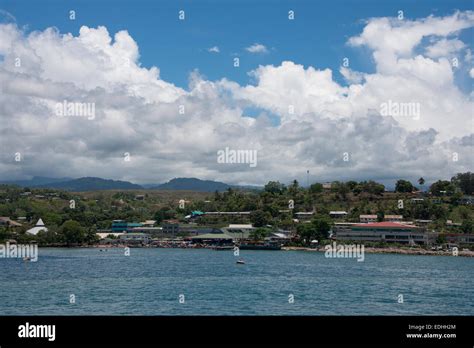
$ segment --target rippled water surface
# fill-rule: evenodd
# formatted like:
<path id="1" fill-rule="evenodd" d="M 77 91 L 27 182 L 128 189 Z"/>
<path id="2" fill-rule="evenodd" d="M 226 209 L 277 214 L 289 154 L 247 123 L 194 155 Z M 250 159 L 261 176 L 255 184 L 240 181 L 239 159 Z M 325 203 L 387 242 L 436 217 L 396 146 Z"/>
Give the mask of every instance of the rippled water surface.
<path id="1" fill-rule="evenodd" d="M 435 256 L 422 256 L 365 254 L 365 262 L 358 262 L 354 259 L 326 259 L 323 253 L 291 251 L 240 251 L 247 264 L 238 265 L 232 251 L 218 251 L 198 249 L 131 249 L 131 256 L 124 256 L 124 249 L 61 249 L 45 248 L 39 250 L 39 262 L 25 262 L 19 259 L 0 259 L 0 314 L 5 315 L 215 315 L 465 315 L 474 315 L 474 258 Z M 75 304 L 70 303 L 70 294 L 75 295 Z M 397 302 L 399 294 L 403 295 L 403 303 Z M 290 295 L 294 295 L 294 303 L 290 303 Z"/>

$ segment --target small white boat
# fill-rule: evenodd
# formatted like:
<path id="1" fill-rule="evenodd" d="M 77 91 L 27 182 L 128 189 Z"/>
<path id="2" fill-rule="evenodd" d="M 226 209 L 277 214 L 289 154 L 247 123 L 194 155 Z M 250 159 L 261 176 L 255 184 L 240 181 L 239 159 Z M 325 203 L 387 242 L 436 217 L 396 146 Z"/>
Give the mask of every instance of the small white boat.
<path id="1" fill-rule="evenodd" d="M 245 264 L 245 261 L 241 259 L 235 262 L 238 264 Z"/>

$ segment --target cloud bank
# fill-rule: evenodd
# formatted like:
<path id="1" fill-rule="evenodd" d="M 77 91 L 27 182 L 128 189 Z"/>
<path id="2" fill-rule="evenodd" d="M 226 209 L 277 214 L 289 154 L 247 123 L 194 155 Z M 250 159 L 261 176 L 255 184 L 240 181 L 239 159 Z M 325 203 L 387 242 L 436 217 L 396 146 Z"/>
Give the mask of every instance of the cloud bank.
<path id="1" fill-rule="evenodd" d="M 140 182 L 162 182 L 174 177 L 196 177 L 240 184 L 260 184 L 277 179 L 284 182 L 297 178 L 305 182 L 306 170 L 310 171 L 311 181 L 358 179 L 389 181 L 399 178 L 447 178 L 457 172 L 473 170 L 473 93 L 465 93 L 456 85 L 456 74 L 472 75 L 472 66 L 462 57 L 470 55 L 470 47 L 459 38 L 461 31 L 474 26 L 474 14 L 469 11 L 446 16 L 402 21 L 391 18 L 370 18 L 360 35 L 350 38 L 347 43 L 355 50 L 364 47 L 369 51 L 376 70 L 372 73 L 355 71 L 343 65 L 339 72 L 285 61 L 278 65 L 260 66 L 250 73 L 256 84 L 242 85 L 227 79 L 209 81 L 195 72 L 190 77 L 189 88 L 182 89 L 160 78 L 159 68 L 141 68 L 139 46 L 127 31 L 121 31 L 111 35 L 105 27 L 92 28 L 82 27 L 78 36 L 61 33 L 52 28 L 27 34 L 13 24 L 0 24 L 0 112 L 0 180 L 23 179 L 35 175 L 62 177 L 96 176 Z M 254 167 L 240 163 L 218 163 L 217 152 L 226 149 L 257 151 L 258 165 Z M 82 117 L 78 108 L 73 115 L 57 113 L 59 103 L 75 106 L 94 105 L 94 118 Z M 343 86 L 334 79 L 334 73 L 341 73 L 347 81 Z M 248 107 L 262 110 L 257 117 L 247 115 Z M 389 106 L 389 114 L 381 114 L 381 106 Z M 461 65 L 455 66 L 452 59 L 457 57 Z M 280 120 L 276 126 L 272 119 L 276 117 Z"/>

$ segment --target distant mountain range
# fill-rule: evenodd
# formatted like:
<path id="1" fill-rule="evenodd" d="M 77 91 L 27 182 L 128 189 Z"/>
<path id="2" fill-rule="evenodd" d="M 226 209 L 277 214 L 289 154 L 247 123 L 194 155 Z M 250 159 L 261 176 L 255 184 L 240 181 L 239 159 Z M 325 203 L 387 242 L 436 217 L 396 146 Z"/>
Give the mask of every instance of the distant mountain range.
<path id="1" fill-rule="evenodd" d="M 36 187 L 40 185 L 47 184 L 53 184 L 73 180 L 73 178 L 67 178 L 69 177 L 61 178 L 54 178 L 46 177 L 36 176 L 29 180 L 22 180 L 4 181 L 0 181 L 0 185 L 1 184 L 15 185 L 23 187 Z"/>
<path id="2" fill-rule="evenodd" d="M 68 181 L 52 183 L 44 184 L 35 187 L 42 188 L 52 188 L 64 190 L 69 191 L 85 191 L 108 190 L 136 190 L 143 189 L 142 186 L 125 181 L 121 181 L 111 180 L 93 177 L 86 177 L 82 178 L 74 179 Z"/>
<path id="3" fill-rule="evenodd" d="M 145 189 L 162 190 L 183 190 L 205 192 L 225 191 L 230 188 L 251 189 L 259 189 L 259 187 L 249 186 L 235 186 L 220 182 L 208 180 L 203 180 L 195 178 L 175 178 L 164 184 L 152 184 L 140 185 L 125 181 L 121 181 L 105 179 L 94 177 L 85 177 L 76 179 L 68 178 L 33 177 L 32 179 L 28 180 L 4 181 L 0 181 L 0 184 L 16 185 L 21 187 L 36 188 L 48 188 L 79 192 L 84 191 L 113 190 L 141 190 Z"/>
<path id="4" fill-rule="evenodd" d="M 151 187 L 151 189 L 164 190 L 185 190 L 205 192 L 224 191 L 232 186 L 221 182 L 206 180 L 202 180 L 195 178 L 175 178 L 166 183 Z"/>

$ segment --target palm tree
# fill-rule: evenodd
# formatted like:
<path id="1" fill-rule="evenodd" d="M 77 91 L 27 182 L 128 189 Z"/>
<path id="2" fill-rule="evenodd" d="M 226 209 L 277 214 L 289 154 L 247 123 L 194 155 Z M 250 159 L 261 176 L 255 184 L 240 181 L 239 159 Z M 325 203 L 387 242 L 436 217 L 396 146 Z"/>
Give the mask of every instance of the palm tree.
<path id="1" fill-rule="evenodd" d="M 418 184 L 419 182 L 420 186 L 424 187 L 423 186 L 425 182 L 425 181 L 423 177 L 421 177 L 418 179 Z"/>

